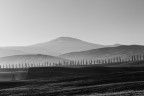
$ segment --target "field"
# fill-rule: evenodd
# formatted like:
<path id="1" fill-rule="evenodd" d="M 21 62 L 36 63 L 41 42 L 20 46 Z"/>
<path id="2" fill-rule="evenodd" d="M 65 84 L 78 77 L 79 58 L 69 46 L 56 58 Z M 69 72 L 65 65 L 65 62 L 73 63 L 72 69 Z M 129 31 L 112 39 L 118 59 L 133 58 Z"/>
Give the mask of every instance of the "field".
<path id="1" fill-rule="evenodd" d="M 28 69 L 29 68 L 0 68 L 0 81 L 11 81 L 12 79 L 19 80 L 25 79 L 27 77 Z"/>
<path id="2" fill-rule="evenodd" d="M 25 80 L 6 81 L 0 82 L 0 96 L 143 96 L 144 94 L 144 67 L 122 67 L 120 66 L 116 67 L 112 66 L 114 67 L 99 66 L 99 65 L 96 66 L 92 65 L 94 66 L 76 67 L 51 67 L 31 68 L 29 69 Z M 139 62 L 134 63 L 138 65 Z M 143 61 L 139 63 L 143 64 Z"/>

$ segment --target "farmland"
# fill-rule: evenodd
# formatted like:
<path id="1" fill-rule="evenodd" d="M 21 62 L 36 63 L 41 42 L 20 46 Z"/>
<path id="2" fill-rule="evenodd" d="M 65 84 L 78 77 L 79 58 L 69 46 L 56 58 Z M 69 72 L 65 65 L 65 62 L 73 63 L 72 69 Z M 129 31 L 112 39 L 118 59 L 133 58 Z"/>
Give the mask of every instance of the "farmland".
<path id="1" fill-rule="evenodd" d="M 122 95 L 130 96 L 132 95 L 137 96 L 141 96 L 144 92 L 143 93 L 144 87 L 144 67 L 123 67 L 119 66 L 115 67 L 110 67 L 95 65 L 96 66 L 92 65 L 93 66 L 77 67 L 43 67 L 29 68 L 25 80 L 5 81 L 1 81 L 0 84 L 1 85 L 0 90 L 0 96 L 61 96 L 65 95 L 72 96 L 78 95 L 85 96 L 91 95 L 102 96 L 115 96 L 116 93 L 119 96 L 124 96 Z M 138 62 L 138 61 L 134 63 L 128 63 L 128 65 L 132 64 L 132 65 L 136 64 L 141 65 L 143 64 L 143 61 Z M 114 64 L 110 64 L 111 66 Z M 119 64 L 122 65 L 124 64 Z"/>

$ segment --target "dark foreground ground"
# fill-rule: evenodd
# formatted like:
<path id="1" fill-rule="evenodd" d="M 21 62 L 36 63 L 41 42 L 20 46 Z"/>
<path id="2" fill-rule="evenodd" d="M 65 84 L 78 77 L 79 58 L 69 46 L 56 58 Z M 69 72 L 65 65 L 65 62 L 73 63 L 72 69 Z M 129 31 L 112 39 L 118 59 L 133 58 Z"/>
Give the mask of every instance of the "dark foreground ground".
<path id="1" fill-rule="evenodd" d="M 79 67 L 75 68 L 75 67 L 71 68 L 63 67 L 59 67 L 39 68 L 30 68 L 28 72 L 26 80 L 20 81 L 18 81 L 0 82 L 0 96 L 144 96 L 144 67 L 112 67 L 89 66 L 85 67 Z"/>

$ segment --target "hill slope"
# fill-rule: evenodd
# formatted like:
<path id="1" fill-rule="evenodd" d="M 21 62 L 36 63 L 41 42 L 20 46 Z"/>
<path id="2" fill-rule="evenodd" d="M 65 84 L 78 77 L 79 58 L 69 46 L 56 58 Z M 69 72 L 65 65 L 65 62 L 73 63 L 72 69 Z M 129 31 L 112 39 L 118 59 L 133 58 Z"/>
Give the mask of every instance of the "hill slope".
<path id="1" fill-rule="evenodd" d="M 6 47 L 9 49 L 14 49 L 23 51 L 36 54 L 40 54 L 51 55 L 55 56 L 66 53 L 70 52 L 74 52 L 87 50 L 101 48 L 105 46 L 102 45 L 94 44 L 83 41 L 75 38 L 67 37 L 59 37 L 59 38 L 49 41 L 50 42 L 41 43 L 29 46 L 21 47 Z"/>
<path id="2" fill-rule="evenodd" d="M 76 52 L 88 50 L 102 48 L 107 46 L 105 45 L 103 45 L 95 44 L 83 41 L 82 40 L 70 37 L 59 37 L 59 38 L 49 41 L 50 42 L 41 43 L 29 46 L 13 47 L 6 47 L 6 49 L 9 49 L 18 50 L 30 53 L 37 54 L 42 54 L 56 56 L 67 53 L 72 52 Z M 119 46 L 119 44 L 114 44 L 116 45 L 106 45 L 111 47 L 115 46 Z"/>
<path id="3" fill-rule="evenodd" d="M 27 52 L 20 51 L 18 50 L 10 49 L 0 48 L 0 57 L 10 56 L 14 55 L 18 55 L 27 54 Z"/>
<path id="4" fill-rule="evenodd" d="M 62 37 L 58 38 L 49 42 L 39 44 L 35 45 L 34 46 L 34 47 L 38 47 L 43 48 L 51 49 L 51 51 L 59 52 L 61 53 L 74 52 L 87 50 L 101 48 L 105 46 L 101 45 L 95 44 L 90 43 L 77 39 L 69 37 Z"/>
<path id="5" fill-rule="evenodd" d="M 0 58 L 0 64 L 20 64 L 24 63 L 22 64 L 27 63 L 37 63 L 35 64 L 47 62 L 52 63 L 58 63 L 60 61 L 67 60 L 65 59 L 53 56 L 48 55 L 44 55 L 38 54 L 36 55 L 17 55 L 4 57 Z"/>
<path id="6" fill-rule="evenodd" d="M 94 49 L 85 51 L 77 52 L 73 52 L 61 55 L 59 56 L 61 57 L 73 60 L 84 59 L 91 59 L 104 58 L 108 58 L 119 57 L 126 58 L 133 55 L 140 54 L 144 54 L 144 46 L 136 45 L 129 45 L 131 46 L 121 45 L 123 46 L 111 47 L 96 49 Z"/>

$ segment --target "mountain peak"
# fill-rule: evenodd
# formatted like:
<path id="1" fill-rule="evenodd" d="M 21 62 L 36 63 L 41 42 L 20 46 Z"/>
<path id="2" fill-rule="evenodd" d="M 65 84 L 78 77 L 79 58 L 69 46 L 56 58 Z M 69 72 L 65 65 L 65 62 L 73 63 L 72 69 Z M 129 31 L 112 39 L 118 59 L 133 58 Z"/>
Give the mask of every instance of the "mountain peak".
<path id="1" fill-rule="evenodd" d="M 74 39 L 76 38 L 70 37 L 60 37 L 57 39 Z"/>
<path id="2" fill-rule="evenodd" d="M 67 40 L 79 40 L 81 39 L 77 39 L 72 37 L 60 37 L 56 39 Z"/>
<path id="3" fill-rule="evenodd" d="M 73 41 L 80 41 L 82 40 L 71 37 L 60 37 L 58 38 L 52 41 L 62 42 Z"/>

